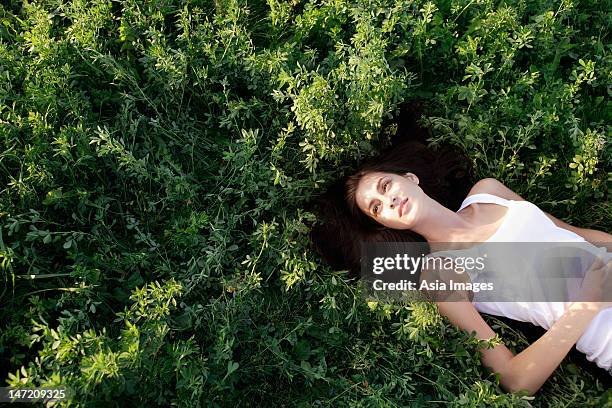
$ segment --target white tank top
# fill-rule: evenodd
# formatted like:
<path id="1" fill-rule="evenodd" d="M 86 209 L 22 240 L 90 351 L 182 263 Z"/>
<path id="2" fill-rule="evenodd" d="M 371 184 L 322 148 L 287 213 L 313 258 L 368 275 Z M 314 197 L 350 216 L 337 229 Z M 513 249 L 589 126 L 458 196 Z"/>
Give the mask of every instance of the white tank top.
<path id="1" fill-rule="evenodd" d="M 491 203 L 504 206 L 508 209 L 498 229 L 486 242 L 586 242 L 582 237 L 571 231 L 558 227 L 545 213 L 532 203 L 525 201 L 508 200 L 491 194 L 479 193 L 467 197 L 463 202 L 458 212 L 473 203 Z M 520 321 L 530 322 L 548 330 L 556 320 L 560 318 L 569 306 L 571 302 L 481 302 L 473 301 L 475 308 L 481 312 L 505 317 Z M 612 374 L 612 316 L 612 308 L 606 308 L 597 314 L 576 344 L 577 349 L 586 354 L 588 360 L 595 362 L 598 366 L 607 370 Z M 593 247 L 597 253 L 606 252 L 605 248 Z M 612 257 L 612 252 L 606 254 Z"/>

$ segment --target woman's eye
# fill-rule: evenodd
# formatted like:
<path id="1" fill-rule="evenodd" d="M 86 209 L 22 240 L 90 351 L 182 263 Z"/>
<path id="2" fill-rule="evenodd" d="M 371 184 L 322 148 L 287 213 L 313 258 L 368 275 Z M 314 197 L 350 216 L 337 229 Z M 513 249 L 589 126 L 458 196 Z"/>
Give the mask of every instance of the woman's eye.
<path id="1" fill-rule="evenodd" d="M 383 191 L 386 192 L 387 192 L 388 188 L 388 187 L 390 184 L 390 182 L 388 181 L 386 181 L 383 186 Z"/>
<path id="2" fill-rule="evenodd" d="M 379 206 L 377 203 L 374 207 L 374 214 L 376 215 L 378 214 Z"/>

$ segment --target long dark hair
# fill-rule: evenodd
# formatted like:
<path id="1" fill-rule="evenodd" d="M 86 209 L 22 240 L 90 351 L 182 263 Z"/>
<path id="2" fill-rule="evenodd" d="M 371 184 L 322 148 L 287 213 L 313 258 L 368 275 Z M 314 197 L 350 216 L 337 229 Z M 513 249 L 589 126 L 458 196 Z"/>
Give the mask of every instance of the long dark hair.
<path id="1" fill-rule="evenodd" d="M 391 146 L 378 155 L 363 162 L 355 173 L 336 181 L 320 196 L 314 201 L 315 211 L 318 215 L 318 221 L 311 230 L 310 238 L 314 248 L 334 269 L 346 269 L 352 277 L 359 275 L 362 242 L 424 242 L 424 238 L 415 232 L 408 230 L 396 230 L 383 226 L 362 212 L 358 207 L 355 200 L 355 192 L 360 179 L 367 174 L 375 171 L 402 174 L 412 171 L 419 179 L 419 185 L 427 195 L 452 210 L 457 210 L 472 186 L 472 169 L 466 157 L 450 146 L 446 146 L 435 150 L 424 143 L 427 132 L 418 126 L 417 118 L 420 113 L 419 108 L 412 105 L 402 111 L 400 122 Z"/>

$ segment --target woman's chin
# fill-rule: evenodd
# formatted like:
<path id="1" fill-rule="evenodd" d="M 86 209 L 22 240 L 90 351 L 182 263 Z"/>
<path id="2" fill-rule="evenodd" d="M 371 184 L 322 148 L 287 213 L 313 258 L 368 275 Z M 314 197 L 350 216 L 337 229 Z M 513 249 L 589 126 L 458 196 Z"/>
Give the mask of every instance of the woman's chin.
<path id="1" fill-rule="evenodd" d="M 408 225 L 407 229 L 408 228 L 412 227 L 414 224 L 416 213 L 416 208 L 412 206 L 411 206 L 406 213 L 402 214 L 402 215 L 401 219 L 404 224 Z"/>
<path id="2" fill-rule="evenodd" d="M 405 230 L 413 229 L 414 223 L 412 222 L 404 216 L 403 215 L 401 219 L 394 227 L 394 229 Z"/>

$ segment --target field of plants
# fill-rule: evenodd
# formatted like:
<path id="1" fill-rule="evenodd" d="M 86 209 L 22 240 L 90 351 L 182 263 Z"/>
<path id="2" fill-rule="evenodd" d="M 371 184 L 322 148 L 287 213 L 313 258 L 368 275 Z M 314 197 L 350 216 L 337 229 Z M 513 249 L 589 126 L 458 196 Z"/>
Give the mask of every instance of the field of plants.
<path id="1" fill-rule="evenodd" d="M 311 248 L 307 234 L 318 218 L 307 203 L 364 158 L 383 149 L 396 133 L 403 105 L 419 102 L 419 125 L 428 130 L 431 145 L 450 144 L 464 151 L 474 165 L 474 178 L 495 177 L 543 209 L 574 225 L 612 231 L 612 208 L 610 200 L 612 58 L 610 2 L 594 0 L 265 0 L 3 0 L 0 7 L 0 375 L 2 386 L 68 386 L 73 395 L 62 406 L 295 406 L 583 407 L 612 405 L 612 392 L 575 354 L 567 358 L 535 397 L 503 393 L 497 378 L 481 365 L 475 338 L 453 328 L 430 303 L 367 303 L 358 281 L 326 265 Z M 528 342 L 523 330 L 496 318 L 486 317 L 508 347 L 519 352 Z"/>

